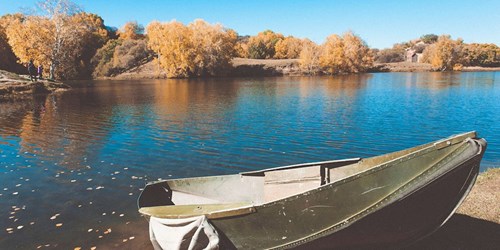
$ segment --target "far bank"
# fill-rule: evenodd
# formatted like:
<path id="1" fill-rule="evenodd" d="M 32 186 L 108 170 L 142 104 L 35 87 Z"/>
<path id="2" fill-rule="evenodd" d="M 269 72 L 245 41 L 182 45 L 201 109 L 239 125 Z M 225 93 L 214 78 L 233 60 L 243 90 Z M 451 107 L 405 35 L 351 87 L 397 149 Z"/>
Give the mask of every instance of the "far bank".
<path id="1" fill-rule="evenodd" d="M 299 59 L 260 59 L 234 58 L 231 61 L 231 66 L 227 73 L 227 76 L 239 77 L 277 76 L 306 76 L 311 74 L 301 69 L 299 63 Z M 104 77 L 99 79 L 163 79 L 167 78 L 165 71 L 154 61 L 149 61 L 123 73 L 110 77 Z M 386 72 L 432 72 L 437 70 L 433 68 L 431 64 L 425 63 L 401 62 L 395 63 L 377 63 L 368 71 L 369 73 Z M 475 71 L 500 71 L 500 67 L 464 67 L 462 71 L 470 72 Z"/>

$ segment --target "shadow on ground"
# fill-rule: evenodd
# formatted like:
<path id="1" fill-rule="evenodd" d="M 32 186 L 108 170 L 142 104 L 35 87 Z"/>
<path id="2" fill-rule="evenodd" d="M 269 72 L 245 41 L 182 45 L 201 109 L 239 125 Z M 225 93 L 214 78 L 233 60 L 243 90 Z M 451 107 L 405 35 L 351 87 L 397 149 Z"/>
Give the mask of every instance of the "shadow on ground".
<path id="1" fill-rule="evenodd" d="M 500 224 L 476 218 L 461 214 L 455 214 L 445 225 L 433 234 L 409 247 L 404 249 L 410 250 L 433 249 L 447 250 L 448 249 L 468 249 L 499 249 L 500 245 Z"/>

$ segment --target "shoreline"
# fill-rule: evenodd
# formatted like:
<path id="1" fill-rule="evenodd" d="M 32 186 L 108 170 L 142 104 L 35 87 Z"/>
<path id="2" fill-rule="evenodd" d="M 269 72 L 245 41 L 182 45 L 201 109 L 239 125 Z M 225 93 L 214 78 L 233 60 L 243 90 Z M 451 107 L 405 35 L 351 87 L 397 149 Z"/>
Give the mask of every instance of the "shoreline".
<path id="1" fill-rule="evenodd" d="M 301 71 L 299 64 L 299 59 L 259 59 L 233 58 L 231 62 L 232 67 L 225 76 L 216 76 L 208 78 L 227 77 L 246 77 L 253 76 L 257 77 L 266 76 L 312 76 L 308 72 Z M 130 80 L 153 79 L 167 79 L 166 74 L 158 65 L 151 61 L 138 66 L 130 70 L 111 77 L 100 77 L 96 79 L 119 79 Z M 433 69 L 431 64 L 424 63 L 399 62 L 395 63 L 375 63 L 373 67 L 365 73 L 403 72 L 440 72 Z M 462 72 L 489 72 L 500 71 L 500 67 L 463 67 Z M 450 71 L 453 72 L 459 72 L 461 71 Z"/>
<path id="2" fill-rule="evenodd" d="M 47 94 L 55 92 L 63 91 L 69 89 L 69 86 L 61 82 L 50 80 L 44 78 L 43 80 L 31 81 L 28 76 L 20 75 L 2 70 L 0 70 L 0 99 L 22 99 L 34 95 Z"/>

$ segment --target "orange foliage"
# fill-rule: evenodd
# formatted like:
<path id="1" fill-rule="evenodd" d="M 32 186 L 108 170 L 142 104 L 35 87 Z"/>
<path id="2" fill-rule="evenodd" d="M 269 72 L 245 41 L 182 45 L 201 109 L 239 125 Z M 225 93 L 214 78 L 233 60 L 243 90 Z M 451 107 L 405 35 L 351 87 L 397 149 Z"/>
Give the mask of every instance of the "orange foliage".
<path id="1" fill-rule="evenodd" d="M 299 58 L 303 45 L 303 41 L 300 39 L 296 38 L 292 36 L 288 36 L 288 37 L 278 41 L 275 46 L 275 53 L 274 58 L 279 59 L 292 59 Z"/>
<path id="2" fill-rule="evenodd" d="M 148 44 L 150 48 L 158 54 L 160 64 L 166 72 L 168 77 L 183 77 L 209 75 L 215 75 L 227 68 L 231 59 L 234 54 L 234 49 L 237 36 L 235 32 L 231 30 L 227 30 L 220 25 L 211 25 L 202 20 L 196 20 L 187 26 L 179 22 L 173 21 L 166 23 L 153 22 L 147 26 Z"/>
<path id="3" fill-rule="evenodd" d="M 299 63 L 301 70 L 306 73 L 311 74 L 315 74 L 319 72 L 320 71 L 320 67 L 319 60 L 321 53 L 321 47 L 316 44 L 310 40 L 306 39 L 303 42 L 303 47 L 299 57 L 300 58 Z"/>
<path id="4" fill-rule="evenodd" d="M 142 34 L 144 30 L 144 27 L 136 22 L 137 21 L 131 21 L 133 22 L 128 22 L 118 31 L 118 35 L 120 39 L 125 39 L 123 40 L 131 39 L 135 40 L 138 39 L 142 39 L 144 36 Z"/>
<path id="5" fill-rule="evenodd" d="M 250 37 L 248 44 L 248 54 L 250 58 L 259 59 L 269 59 L 274 58 L 275 54 L 275 47 L 278 41 L 285 39 L 283 35 L 279 33 L 275 33 L 269 29 L 265 31 L 261 32 L 256 36 Z"/>
<path id="6" fill-rule="evenodd" d="M 75 78 L 79 73 L 79 66 L 88 65 L 95 50 L 105 42 L 107 33 L 105 29 L 101 18 L 93 14 L 81 13 L 70 15 L 58 15 L 51 18 L 40 16 L 29 16 L 23 19 L 13 21 L 6 30 L 10 45 L 13 51 L 20 61 L 26 63 L 33 58 L 35 65 L 42 65 L 46 70 L 51 69 L 51 77 L 64 78 Z"/>
<path id="7" fill-rule="evenodd" d="M 460 39 L 456 40 L 452 40 L 449 35 L 442 35 L 438 38 L 437 42 L 427 47 L 424 51 L 423 59 L 425 63 L 426 62 L 431 63 L 433 67 L 439 70 L 444 71 L 459 70 L 462 68 L 461 61 L 461 51 L 463 47 L 463 41 Z"/>
<path id="8" fill-rule="evenodd" d="M 323 45 L 323 49 L 319 60 L 322 68 L 328 73 L 332 74 L 353 73 L 364 72 L 373 65 L 373 56 L 369 48 L 362 39 L 350 32 L 346 32 L 343 36 L 333 35 L 329 36 Z"/>

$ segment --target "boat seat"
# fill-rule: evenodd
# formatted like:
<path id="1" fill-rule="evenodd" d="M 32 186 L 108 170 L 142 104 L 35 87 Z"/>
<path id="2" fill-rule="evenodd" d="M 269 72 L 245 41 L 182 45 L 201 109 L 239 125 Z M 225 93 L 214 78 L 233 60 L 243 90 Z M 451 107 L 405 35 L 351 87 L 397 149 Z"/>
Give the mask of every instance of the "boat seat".
<path id="1" fill-rule="evenodd" d="M 204 215 L 211 219 L 233 216 L 242 215 L 251 213 L 255 212 L 255 208 L 253 207 L 253 203 L 247 202 L 240 203 L 212 204 L 174 205 L 161 206 L 145 207 L 139 209 L 139 213 L 146 215 L 159 218 L 175 219 L 186 218 L 194 217 Z"/>
<path id="2" fill-rule="evenodd" d="M 312 166 L 298 168 L 283 169 L 265 172 L 264 181 L 264 200 L 268 202 L 281 199 L 290 196 L 321 186 L 324 173 L 324 170 L 321 165 L 316 165 Z"/>

